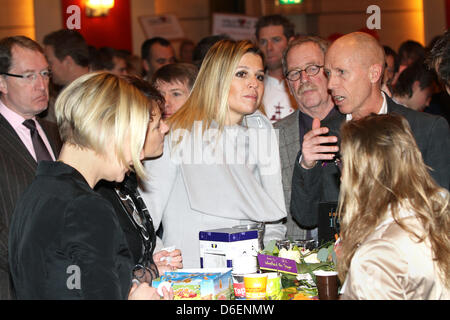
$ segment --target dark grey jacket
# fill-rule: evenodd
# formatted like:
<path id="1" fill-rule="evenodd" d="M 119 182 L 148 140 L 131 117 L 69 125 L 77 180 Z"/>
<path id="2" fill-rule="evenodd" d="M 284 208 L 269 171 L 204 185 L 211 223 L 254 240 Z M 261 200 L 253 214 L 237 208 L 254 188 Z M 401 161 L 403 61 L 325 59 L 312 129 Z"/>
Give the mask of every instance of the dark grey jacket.
<path id="1" fill-rule="evenodd" d="M 336 165 L 332 162 L 318 162 L 314 168 L 307 170 L 299 166 L 300 151 L 296 158 L 293 175 L 290 208 L 291 213 L 300 225 L 307 227 L 316 227 L 318 220 L 318 207 L 320 202 L 337 202 L 339 194 L 340 172 Z M 440 186 L 450 189 L 450 130 L 447 121 L 442 117 L 412 110 L 398 104 L 386 96 L 388 112 L 402 115 L 407 119 L 422 155 L 425 163 L 432 168 L 431 175 Z M 339 129 L 346 116 L 340 113 L 336 113 L 333 117 L 324 121 L 321 125 L 330 129 L 329 135 L 339 136 Z"/>

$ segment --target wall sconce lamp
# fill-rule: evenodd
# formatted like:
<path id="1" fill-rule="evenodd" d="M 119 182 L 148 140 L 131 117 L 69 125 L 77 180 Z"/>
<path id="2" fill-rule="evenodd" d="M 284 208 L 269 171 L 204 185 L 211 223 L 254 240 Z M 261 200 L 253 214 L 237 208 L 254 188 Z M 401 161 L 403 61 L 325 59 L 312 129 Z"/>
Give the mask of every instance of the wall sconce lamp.
<path id="1" fill-rule="evenodd" d="M 110 9 L 114 7 L 114 0 L 87 0 L 86 3 L 86 15 L 89 17 L 96 17 L 107 16 L 109 12 Z"/>

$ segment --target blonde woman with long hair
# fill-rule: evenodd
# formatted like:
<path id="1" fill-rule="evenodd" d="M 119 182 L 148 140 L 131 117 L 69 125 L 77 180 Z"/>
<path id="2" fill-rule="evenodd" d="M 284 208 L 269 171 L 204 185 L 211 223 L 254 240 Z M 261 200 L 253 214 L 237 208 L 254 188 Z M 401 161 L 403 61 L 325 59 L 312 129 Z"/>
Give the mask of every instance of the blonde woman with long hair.
<path id="1" fill-rule="evenodd" d="M 200 267 L 199 231 L 221 228 L 229 228 L 236 225 L 258 222 L 266 223 L 264 241 L 284 238 L 286 230 L 283 220 L 286 216 L 281 178 L 277 139 L 269 120 L 257 110 L 260 105 L 264 90 L 264 71 L 262 54 L 250 41 L 223 40 L 216 43 L 207 53 L 187 101 L 167 122 L 171 128 L 166 138 L 165 152 L 162 157 L 145 163 L 150 182 L 142 187 L 142 196 L 150 208 L 156 228 L 163 223 L 163 243 L 167 246 L 173 245 L 182 250 L 184 267 Z"/>
<path id="2" fill-rule="evenodd" d="M 39 163 L 35 179 L 17 204 L 11 225 L 9 246 L 10 268 L 18 299 L 161 299 L 156 290 L 147 283 L 133 284 L 132 280 L 134 263 L 127 241 L 113 206 L 109 201 L 92 189 L 101 180 L 121 182 L 129 170 L 134 170 L 141 179 L 146 177 L 141 161 L 144 157 L 144 143 L 153 144 L 155 154 L 162 154 L 164 135 L 152 133 L 160 126 L 160 118 L 154 117 L 155 107 L 134 85 L 110 73 L 91 73 L 78 78 L 63 90 L 56 101 L 55 112 L 63 146 L 57 162 L 43 161 Z M 173 291 L 163 293 L 166 299 L 173 298 Z M 146 141 L 148 131 L 151 141 Z"/>
<path id="3" fill-rule="evenodd" d="M 428 172 L 406 119 L 397 115 L 371 115 L 360 120 L 348 122 L 341 127 L 342 178 L 339 205 L 342 247 L 338 257 L 338 270 L 343 286 L 342 299 L 450 299 L 450 241 L 449 237 L 450 217 L 449 193 L 446 189 L 439 187 Z"/>

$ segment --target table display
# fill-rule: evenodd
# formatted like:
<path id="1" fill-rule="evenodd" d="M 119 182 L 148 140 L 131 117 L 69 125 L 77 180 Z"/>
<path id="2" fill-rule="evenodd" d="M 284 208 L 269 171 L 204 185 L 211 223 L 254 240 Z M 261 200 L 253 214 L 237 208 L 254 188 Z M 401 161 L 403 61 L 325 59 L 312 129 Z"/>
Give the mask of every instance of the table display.
<path id="1" fill-rule="evenodd" d="M 154 280 L 152 284 L 155 287 L 169 285 L 174 289 L 174 300 L 243 300 L 317 300 L 319 295 L 316 283 L 317 279 L 315 273 L 319 271 L 335 271 L 337 246 L 335 242 L 328 242 L 316 247 L 313 241 L 307 241 L 273 240 L 268 243 L 264 250 L 260 250 L 254 258 L 258 264 L 258 271 L 245 274 L 239 273 L 232 268 L 181 269 L 174 272 L 167 272 L 159 278 Z"/>
<path id="2" fill-rule="evenodd" d="M 261 272 L 271 272 L 275 271 L 280 272 L 283 291 L 282 300 L 318 300 L 318 293 L 315 272 L 319 270 L 328 271 L 335 271 L 336 261 L 336 243 L 332 241 L 325 243 L 316 248 L 314 241 L 300 240 L 294 241 L 286 240 L 280 241 L 271 241 L 258 255 L 259 265 Z"/>

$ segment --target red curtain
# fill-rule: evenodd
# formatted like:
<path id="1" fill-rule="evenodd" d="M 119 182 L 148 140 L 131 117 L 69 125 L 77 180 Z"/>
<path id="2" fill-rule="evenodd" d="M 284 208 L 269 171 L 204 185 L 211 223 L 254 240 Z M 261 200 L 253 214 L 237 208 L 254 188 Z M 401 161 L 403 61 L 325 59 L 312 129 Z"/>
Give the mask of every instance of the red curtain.
<path id="1" fill-rule="evenodd" d="M 450 0 L 445 0 L 446 2 L 446 15 L 447 29 L 449 29 L 450 27 Z"/>

